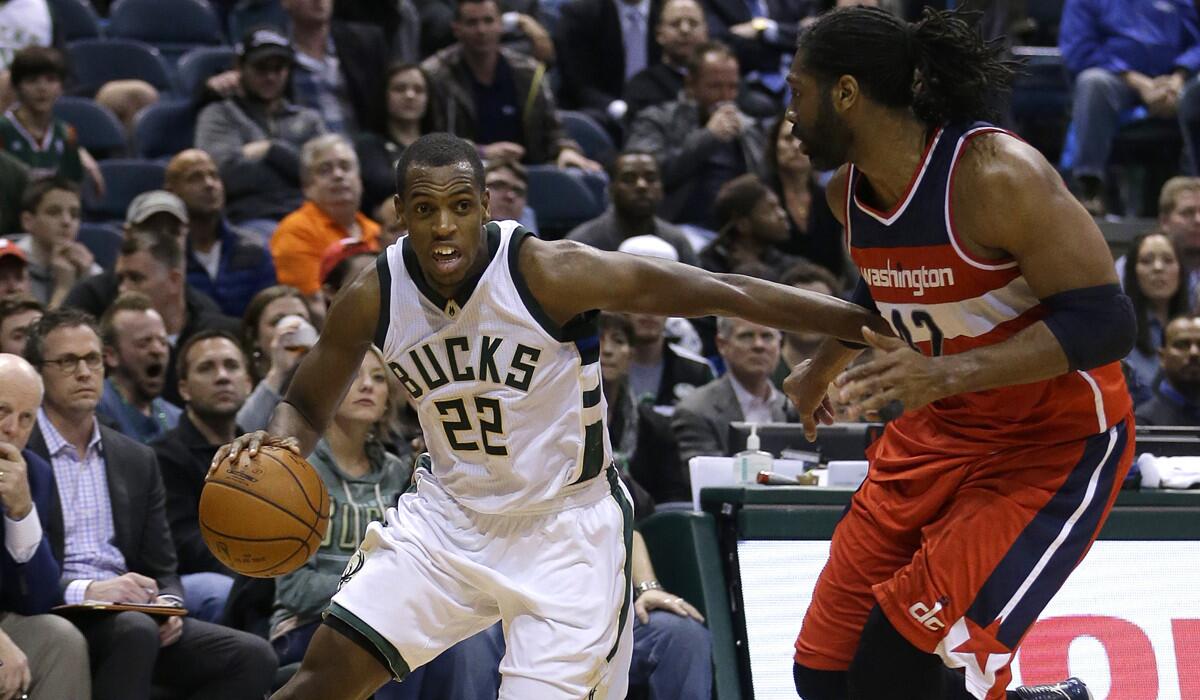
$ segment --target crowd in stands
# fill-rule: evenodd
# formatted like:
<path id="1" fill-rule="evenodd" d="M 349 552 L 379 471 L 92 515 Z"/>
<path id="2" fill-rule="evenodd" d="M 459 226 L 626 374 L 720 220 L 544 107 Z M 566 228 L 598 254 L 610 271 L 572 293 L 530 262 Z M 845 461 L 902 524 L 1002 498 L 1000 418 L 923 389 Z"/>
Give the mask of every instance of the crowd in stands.
<path id="1" fill-rule="evenodd" d="M 446 130 L 474 142 L 485 162 L 492 218 L 517 220 L 540 236 L 766 279 L 825 294 L 846 294 L 858 278 L 824 194 L 831 173 L 815 171 L 782 114 L 795 38 L 814 17 L 835 5 L 872 4 L 915 20 L 924 3 L 895 0 L 535 0 L 0 0 L 0 451 L 0 696 L 19 686 L 39 698 L 260 698 L 296 667 L 365 529 L 404 491 L 424 445 L 413 413 L 378 352 L 370 353 L 311 460 L 330 489 L 333 513 L 329 533 L 311 562 L 274 582 L 237 576 L 212 557 L 199 534 L 198 505 L 205 473 L 218 447 L 243 432 L 264 428 L 299 362 L 320 333 L 330 299 L 404 232 L 394 206 L 396 160 L 422 134 Z M 1117 181 L 1145 164 L 1112 157 L 1122 137 L 1148 125 L 1164 138 L 1144 158 L 1169 163 L 1163 182 L 1143 177 L 1159 198 L 1115 267 L 1138 315 L 1138 340 L 1125 365 L 1142 424 L 1200 426 L 1200 80 L 1200 20 L 1192 0 L 1066 0 L 1047 39 L 1046 14 L 1015 2 L 984 3 L 983 32 L 1011 34 L 1012 52 L 1051 61 L 1062 80 L 1062 142 L 1039 143 L 1100 222 L 1133 209 Z M 691 497 L 687 461 L 697 455 L 728 454 L 728 423 L 796 421 L 781 381 L 819 340 L 731 319 L 685 319 L 605 313 L 598 319 L 610 444 L 642 517 Z M 657 698 L 705 698 L 711 689 L 710 641 L 700 613 L 660 588 L 641 536 L 635 539 L 636 626 L 632 679 L 636 691 Z M 495 698 L 504 646 L 498 626 L 463 642 L 377 698 Z M 48 614 L 52 606 L 85 601 L 180 603 L 187 616 L 158 618 L 139 612 Z M 123 60 L 78 63 L 94 46 L 142 52 L 171 78 L 163 85 Z M 207 17 L 216 35 L 192 38 L 176 17 Z M 162 33 L 133 37 L 126 18 L 135 12 Z M 1001 108 L 1002 122 L 1023 135 L 1028 112 Z M 107 125 L 118 131 L 117 147 L 99 136 Z"/>

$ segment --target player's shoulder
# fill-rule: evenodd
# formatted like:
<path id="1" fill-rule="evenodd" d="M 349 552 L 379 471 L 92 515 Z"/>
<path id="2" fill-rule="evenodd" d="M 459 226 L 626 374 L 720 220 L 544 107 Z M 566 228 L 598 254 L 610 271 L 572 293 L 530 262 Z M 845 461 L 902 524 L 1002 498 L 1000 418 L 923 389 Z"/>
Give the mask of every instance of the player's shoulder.
<path id="1" fill-rule="evenodd" d="M 1015 135 L 1005 131 L 995 130 L 971 135 L 967 138 L 954 165 L 954 187 L 965 195 L 977 198 L 988 197 L 1007 198 L 1019 193 L 1041 188 L 1050 183 L 1061 184 L 1061 178 L 1053 167 L 1039 151 Z"/>

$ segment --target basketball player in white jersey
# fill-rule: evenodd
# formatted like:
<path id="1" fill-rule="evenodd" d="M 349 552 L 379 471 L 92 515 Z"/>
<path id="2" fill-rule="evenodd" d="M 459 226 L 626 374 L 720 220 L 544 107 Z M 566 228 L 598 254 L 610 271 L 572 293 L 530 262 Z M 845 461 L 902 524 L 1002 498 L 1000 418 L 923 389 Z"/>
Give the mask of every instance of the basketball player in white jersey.
<path id="1" fill-rule="evenodd" d="M 419 460 L 414 486 L 380 522 L 372 523 L 298 671 L 275 699 L 365 698 L 391 677 L 400 679 L 450 646 L 502 620 L 506 640 L 500 698 L 532 699 L 624 698 L 632 643 L 630 572 L 631 505 L 611 463 L 594 320 L 596 309 L 678 316 L 730 315 L 793 332 L 818 332 L 861 343 L 863 325 L 883 331 L 883 322 L 860 307 L 834 298 L 740 276 L 717 275 L 669 261 L 601 251 L 576 243 L 541 241 L 512 221 L 489 223 L 484 171 L 472 144 L 445 134 L 431 134 L 409 146 L 397 166 L 397 210 L 409 232 L 336 297 L 319 341 L 303 361 L 266 431 L 240 437 L 217 454 L 254 455 L 261 444 L 285 445 L 304 455 L 312 451 L 371 343 L 379 346 L 392 369 L 416 401 L 430 458 Z"/>

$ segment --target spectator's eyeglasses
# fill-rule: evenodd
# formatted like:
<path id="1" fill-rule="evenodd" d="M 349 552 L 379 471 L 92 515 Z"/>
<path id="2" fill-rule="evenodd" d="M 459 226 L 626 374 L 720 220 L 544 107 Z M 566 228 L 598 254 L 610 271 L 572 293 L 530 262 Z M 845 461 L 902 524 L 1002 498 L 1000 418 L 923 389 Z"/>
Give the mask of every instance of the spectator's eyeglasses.
<path id="1" fill-rule="evenodd" d="M 81 356 L 70 354 L 54 359 L 45 359 L 41 364 L 55 367 L 60 373 L 65 375 L 74 372 L 78 366 L 82 361 L 90 371 L 96 371 L 101 367 L 102 361 L 102 357 L 100 353 L 93 352 L 86 355 Z"/>

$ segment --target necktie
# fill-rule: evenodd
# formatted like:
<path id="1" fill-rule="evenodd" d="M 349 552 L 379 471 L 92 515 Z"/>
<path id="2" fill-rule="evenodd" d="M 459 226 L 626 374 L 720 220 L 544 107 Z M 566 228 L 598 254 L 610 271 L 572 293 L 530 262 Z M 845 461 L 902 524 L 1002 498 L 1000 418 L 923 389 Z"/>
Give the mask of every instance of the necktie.
<path id="1" fill-rule="evenodd" d="M 625 76 L 626 80 L 645 68 L 647 63 L 645 24 L 640 7 L 627 7 L 624 12 L 625 24 L 623 35 L 625 54 Z"/>

